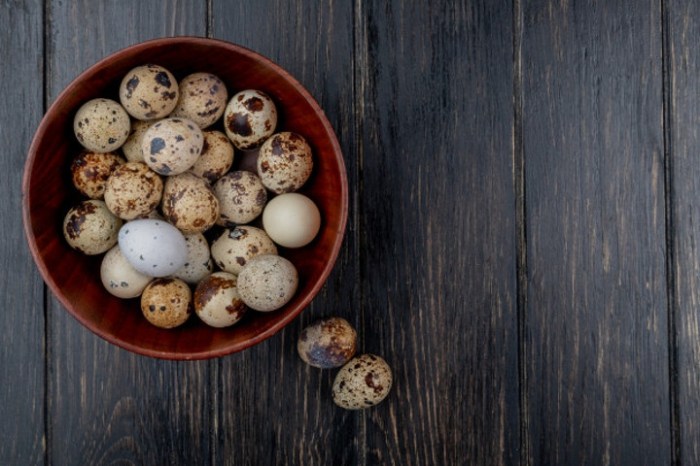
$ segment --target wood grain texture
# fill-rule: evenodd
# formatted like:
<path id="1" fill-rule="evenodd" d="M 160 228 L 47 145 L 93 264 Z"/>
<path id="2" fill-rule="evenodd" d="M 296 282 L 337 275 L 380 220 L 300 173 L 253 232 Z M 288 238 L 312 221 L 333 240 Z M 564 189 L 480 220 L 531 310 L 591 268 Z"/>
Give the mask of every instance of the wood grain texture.
<path id="1" fill-rule="evenodd" d="M 52 298 L 48 304 L 49 379 L 48 384 L 48 460 L 54 464 L 207 464 L 210 457 L 210 403 L 209 362 L 187 363 L 165 362 L 133 355 L 103 341 L 81 326 Z M 154 37 L 177 34 L 206 34 L 206 12 L 204 2 L 74 2 L 52 1 L 47 7 L 48 34 L 47 47 L 47 75 L 48 101 L 52 101 L 60 90 L 82 70 L 104 56 L 130 44 Z"/>
<path id="2" fill-rule="evenodd" d="M 384 403 L 365 413 L 366 464 L 516 464 L 519 458 L 518 342 L 517 331 L 516 221 L 513 152 L 513 23 L 511 2 L 361 2 L 356 13 L 358 114 L 361 167 L 360 217 L 362 262 L 363 351 L 382 355 L 394 369 L 394 389 Z"/>
<path id="3" fill-rule="evenodd" d="M 0 141 L 3 145 L 0 160 L 0 194 L 3 224 L 0 233 L 0 325 L 3 334 L 0 348 L 0 420 L 0 464 L 44 464 L 44 368 L 45 356 L 44 337 L 43 286 L 30 257 L 23 235 L 21 217 L 21 175 L 32 132 L 41 118 L 43 101 L 43 29 L 42 5 L 40 1 L 0 2 L 0 93 L 3 97 L 0 107 Z"/>
<path id="4" fill-rule="evenodd" d="M 666 279 L 660 6 L 654 1 L 635 2 L 634 8 L 619 2 L 568 2 L 558 5 L 542 1 L 523 1 L 522 67 L 523 71 L 523 142 L 526 178 L 528 297 L 525 343 L 527 432 L 526 443 L 528 464 L 668 464 L 671 460 Z"/>
<path id="5" fill-rule="evenodd" d="M 700 297 L 700 251 L 697 244 L 700 213 L 700 108 L 700 53 L 697 48 L 697 39 L 700 35 L 700 5 L 691 1 L 667 1 L 667 60 L 669 91 L 668 103 L 670 173 L 672 181 L 670 195 L 672 210 L 672 236 L 674 284 L 674 299 L 676 342 L 677 411 L 679 455 L 677 464 L 700 464 L 700 373 L 700 316 L 698 312 Z"/>
<path id="6" fill-rule="evenodd" d="M 229 2 L 214 0 L 212 4 L 212 36 L 248 47 L 268 57 L 291 73 L 315 97 L 334 128 L 344 155 L 350 190 L 350 213 L 344 243 L 334 269 L 325 286 L 299 318 L 271 339 L 242 353 L 219 360 L 215 409 L 217 415 L 217 440 L 214 461 L 218 464 L 360 464 L 359 451 L 363 448 L 362 438 L 358 436 L 358 415 L 342 411 L 332 403 L 331 386 L 335 371 L 324 371 L 306 366 L 296 354 L 296 341 L 302 328 L 321 316 L 343 316 L 357 327 L 361 322 L 357 217 L 358 158 L 356 154 L 352 3 L 335 1 L 318 3 L 272 0 L 240 3 L 234 6 Z"/>

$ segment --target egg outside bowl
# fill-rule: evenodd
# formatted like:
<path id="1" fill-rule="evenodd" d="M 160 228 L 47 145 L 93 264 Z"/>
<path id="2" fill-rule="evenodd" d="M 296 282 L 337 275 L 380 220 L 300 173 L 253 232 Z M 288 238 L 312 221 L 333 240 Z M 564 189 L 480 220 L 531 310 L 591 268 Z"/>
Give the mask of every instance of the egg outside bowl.
<path id="1" fill-rule="evenodd" d="M 204 359 L 222 356 L 243 350 L 272 336 L 296 317 L 314 298 L 331 272 L 341 245 L 346 225 L 348 206 L 347 178 L 341 151 L 333 130 L 321 108 L 305 88 L 281 67 L 255 52 L 224 41 L 190 37 L 179 37 L 153 40 L 134 45 L 110 55 L 84 71 L 63 90 L 44 116 L 31 143 L 23 177 L 23 216 L 26 238 L 39 271 L 55 296 L 80 323 L 102 338 L 129 351 L 156 358 L 183 360 Z M 248 88 L 260 89 L 272 97 L 281 113 L 277 129 L 297 132 L 305 137 L 313 149 L 315 158 L 314 173 L 300 191 L 316 201 L 322 216 L 322 227 L 317 238 L 309 246 L 296 250 L 284 250 L 282 254 L 293 262 L 299 273 L 299 287 L 293 299 L 281 309 L 267 313 L 249 311 L 242 321 L 229 328 L 217 329 L 206 326 L 193 315 L 185 326 L 169 330 L 160 329 L 150 324 L 141 313 L 139 299 L 122 300 L 111 295 L 102 287 L 99 270 L 102 256 L 85 256 L 69 247 L 63 237 L 62 220 L 69 208 L 81 199 L 71 182 L 69 171 L 70 161 L 81 149 L 73 133 L 72 124 L 74 115 L 82 103 L 99 96 L 118 100 L 118 86 L 123 76 L 132 68 L 147 63 L 157 63 L 169 69 L 179 79 L 192 72 L 203 71 L 216 74 L 227 84 L 230 98 L 237 91 Z"/>

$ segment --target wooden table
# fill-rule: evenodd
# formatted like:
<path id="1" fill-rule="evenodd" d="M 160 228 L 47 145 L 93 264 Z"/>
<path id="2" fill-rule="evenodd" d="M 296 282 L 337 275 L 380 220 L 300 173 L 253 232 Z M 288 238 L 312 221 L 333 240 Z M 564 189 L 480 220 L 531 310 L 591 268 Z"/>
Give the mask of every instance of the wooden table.
<path id="1" fill-rule="evenodd" d="M 5 0 L 0 2 L 0 204 L 3 223 L 0 238 L 0 465 L 213 464 L 285 465 L 410 464 L 631 465 L 700 464 L 700 116 L 700 3 L 692 0 L 584 1 L 493 0 L 292 2 L 265 0 L 237 3 L 220 0 L 144 2 L 140 1 Z M 137 356 L 106 343 L 79 325 L 47 291 L 28 253 L 21 224 L 21 176 L 29 142 L 47 106 L 80 71 L 111 52 L 148 38 L 190 34 L 225 39 L 253 49 L 281 64 L 303 83 L 326 111 L 343 148 L 351 189 L 350 217 L 341 256 L 325 289 L 292 325 L 269 340 L 245 352 L 210 361 L 170 362 Z M 329 392 L 335 372 L 312 369 L 300 361 L 294 348 L 301 328 L 316 318 L 328 315 L 346 316 L 359 330 L 361 351 L 383 355 L 394 368 L 395 386 L 385 403 L 362 412 L 345 412 L 333 405 Z"/>

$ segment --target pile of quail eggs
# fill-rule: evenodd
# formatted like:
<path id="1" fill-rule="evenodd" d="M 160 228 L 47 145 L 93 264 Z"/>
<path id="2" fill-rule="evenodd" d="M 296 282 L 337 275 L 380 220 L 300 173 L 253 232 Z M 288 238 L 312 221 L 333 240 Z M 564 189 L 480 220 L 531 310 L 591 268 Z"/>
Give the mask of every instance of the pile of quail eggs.
<path id="1" fill-rule="evenodd" d="M 201 72 L 188 75 L 178 82 L 171 72 L 159 65 L 149 64 L 131 69 L 121 82 L 118 101 L 101 97 L 84 103 L 74 117 L 74 135 L 85 150 L 75 156 L 70 167 L 74 187 L 86 198 L 66 212 L 62 229 L 69 246 L 87 255 L 103 255 L 100 272 L 102 283 L 110 294 L 125 299 L 140 297 L 141 311 L 149 322 L 161 328 L 173 328 L 183 324 L 194 311 L 203 323 L 215 327 L 228 327 L 238 322 L 249 309 L 266 313 L 284 306 L 295 295 L 299 274 L 291 262 L 278 254 L 278 246 L 291 249 L 306 246 L 316 237 L 321 225 L 320 213 L 313 200 L 297 192 L 313 172 L 312 150 L 301 134 L 277 130 L 277 109 L 272 99 L 261 90 L 245 89 L 230 97 L 225 83 L 214 74 Z M 257 150 L 257 172 L 232 169 L 235 152 Z M 209 129 L 219 122 L 224 131 Z"/>

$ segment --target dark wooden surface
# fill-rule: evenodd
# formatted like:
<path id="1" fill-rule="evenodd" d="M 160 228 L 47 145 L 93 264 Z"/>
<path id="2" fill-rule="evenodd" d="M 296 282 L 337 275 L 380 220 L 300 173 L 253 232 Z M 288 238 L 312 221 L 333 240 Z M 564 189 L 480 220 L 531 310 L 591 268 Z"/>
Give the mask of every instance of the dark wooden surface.
<path id="1" fill-rule="evenodd" d="M 579 465 L 700 465 L 700 255 L 695 235 L 700 226 L 700 4 L 690 0 L 544 2 L 535 0 L 293 2 L 137 1 L 0 0 L 0 232 L 0 465 L 212 464 Z M 284 331 L 247 351 L 211 361 L 171 362 L 137 356 L 104 342 L 79 325 L 45 289 L 25 245 L 21 223 L 21 175 L 28 145 L 46 107 L 82 69 L 110 53 L 147 38 L 191 34 L 225 39 L 256 50 L 290 71 L 317 98 L 335 129 L 345 155 L 351 198 L 347 235 L 334 272 L 311 306 Z M 383 355 L 394 369 L 395 385 L 387 401 L 364 412 L 346 412 L 334 406 L 329 392 L 334 372 L 308 368 L 295 354 L 296 337 L 305 324 L 326 315 L 341 315 L 358 327 L 361 351 Z"/>

